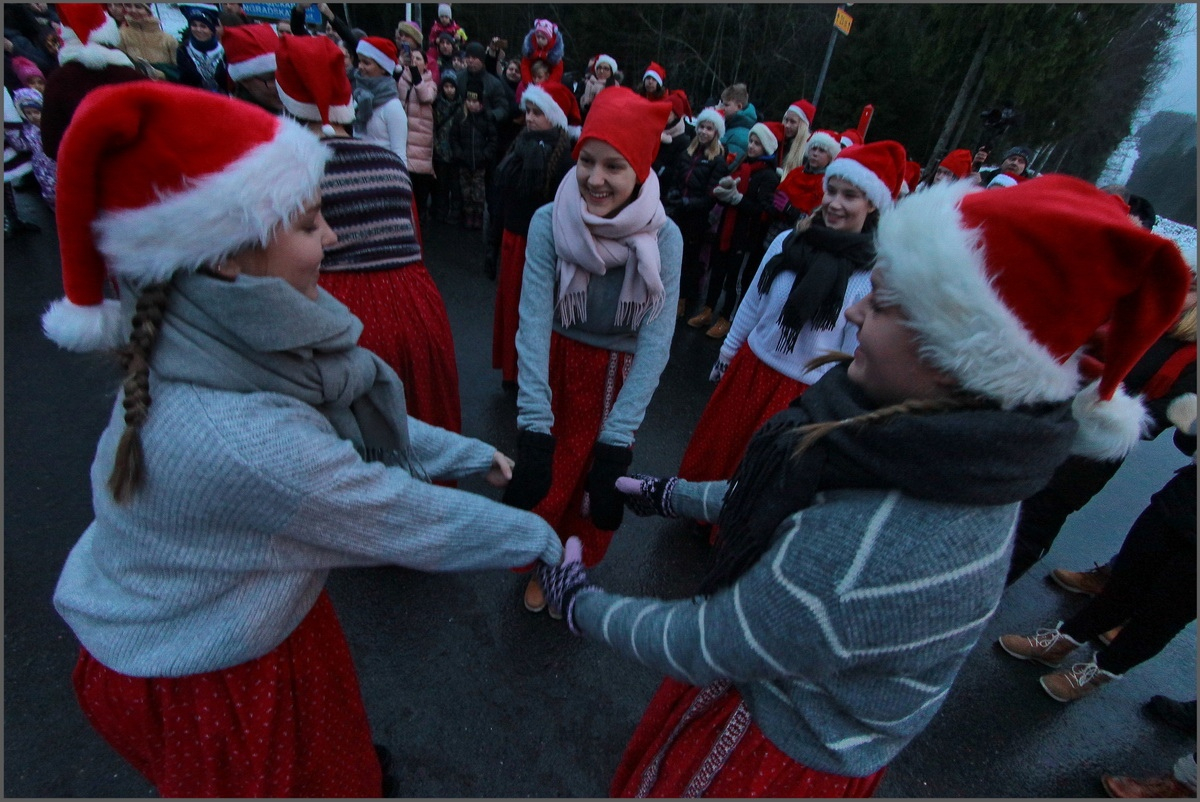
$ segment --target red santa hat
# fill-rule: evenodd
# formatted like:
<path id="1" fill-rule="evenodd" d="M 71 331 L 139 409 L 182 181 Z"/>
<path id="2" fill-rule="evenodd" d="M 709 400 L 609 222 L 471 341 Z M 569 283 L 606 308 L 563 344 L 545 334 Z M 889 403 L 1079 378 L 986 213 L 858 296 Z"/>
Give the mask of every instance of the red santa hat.
<path id="1" fill-rule="evenodd" d="M 602 54 L 598 56 L 597 55 L 593 69 L 600 64 L 607 64 L 615 75 L 618 71 L 618 66 L 616 60 L 608 54 Z"/>
<path id="2" fill-rule="evenodd" d="M 922 171 L 921 165 L 914 161 L 906 160 L 904 164 L 903 178 L 900 195 L 905 196 L 915 190 L 919 182 Z"/>
<path id="3" fill-rule="evenodd" d="M 888 139 L 876 142 L 846 148 L 829 164 L 824 174 L 823 186 L 827 189 L 830 178 L 842 178 L 862 190 L 875 207 L 881 211 L 890 209 L 900 194 L 904 171 L 905 151 L 901 144 Z"/>
<path id="4" fill-rule="evenodd" d="M 91 3 L 62 3 L 55 6 L 62 24 L 61 29 L 63 44 L 58 53 L 59 63 L 78 62 L 88 69 L 99 70 L 111 65 L 134 66 L 126 54 L 117 49 L 121 42 L 119 28 L 116 22 L 105 10 L 103 4 Z"/>
<path id="5" fill-rule="evenodd" d="M 986 188 L 989 189 L 1014 187 L 1028 180 L 1026 176 L 1018 176 L 1003 172 L 996 175 L 988 184 Z"/>
<path id="6" fill-rule="evenodd" d="M 768 124 L 760 122 L 751 127 L 749 134 L 754 135 L 758 138 L 764 149 L 766 155 L 774 155 L 778 148 L 779 142 L 783 137 L 782 125 L 778 123 L 772 123 L 771 125 L 778 126 L 778 132 L 774 131 Z"/>
<path id="7" fill-rule="evenodd" d="M 705 121 L 710 122 L 716 129 L 716 135 L 717 139 L 723 138 L 725 134 L 725 124 L 723 111 L 716 107 L 706 107 L 695 117 L 695 123 L 698 124 Z"/>
<path id="8" fill-rule="evenodd" d="M 355 119 L 355 105 L 341 50 L 329 37 L 284 35 L 280 38 L 276 72 L 276 86 L 281 101 L 290 114 L 301 120 L 322 123 L 322 132 L 331 137 L 336 132 L 330 123 L 349 124 Z"/>
<path id="9" fill-rule="evenodd" d="M 639 95 L 627 87 L 613 86 L 598 94 L 592 104 L 573 152 L 573 158 L 578 160 L 581 148 L 588 141 L 594 139 L 605 142 L 617 150 L 633 168 L 639 182 L 645 181 L 660 147 L 660 137 L 670 113 L 670 104 L 664 101 L 652 101 Z"/>
<path id="10" fill-rule="evenodd" d="M 808 148 L 816 147 L 824 150 L 835 157 L 839 155 L 843 147 L 837 135 L 833 132 L 826 130 L 818 130 L 811 134 L 807 143 Z"/>
<path id="11" fill-rule="evenodd" d="M 804 99 L 799 99 L 790 104 L 785 113 L 794 113 L 798 115 L 803 119 L 805 123 L 811 126 L 815 118 L 816 108 L 812 103 Z"/>
<path id="12" fill-rule="evenodd" d="M 838 137 L 840 143 L 842 147 L 848 147 L 852 145 L 860 145 L 865 142 L 858 130 L 852 128 L 842 132 Z"/>
<path id="13" fill-rule="evenodd" d="M 226 28 L 221 42 L 225 52 L 228 75 L 232 81 L 240 81 L 253 76 L 274 72 L 276 68 L 276 53 L 280 38 L 273 26 L 263 23 Z"/>
<path id="14" fill-rule="evenodd" d="M 368 36 L 359 40 L 356 49 L 358 55 L 367 57 L 378 64 L 389 75 L 395 74 L 400 53 L 394 41 L 382 37 Z"/>
<path id="15" fill-rule="evenodd" d="M 939 164 L 939 168 L 944 168 L 950 171 L 958 179 L 966 178 L 970 173 L 973 160 L 972 153 L 966 149 L 951 150 Z"/>
<path id="16" fill-rule="evenodd" d="M 251 104 L 206 91 L 158 81 L 136 81 L 96 88 L 80 103 L 61 143 L 57 164 L 59 180 L 72 191 L 59 194 L 56 210 L 65 298 L 52 303 L 42 318 L 44 334 L 62 347 L 79 352 L 119 347 L 128 331 L 118 303 L 104 298 L 103 287 L 110 272 L 138 288 L 168 280 L 177 272 L 212 265 L 249 246 L 267 244 L 277 226 L 295 217 L 317 192 L 329 152 L 304 126 L 275 116 Z"/>
<path id="17" fill-rule="evenodd" d="M 643 82 L 646 77 L 650 77 L 657 81 L 660 87 L 666 86 L 666 70 L 660 65 L 652 61 L 643 73 Z"/>
<path id="18" fill-rule="evenodd" d="M 537 107 L 550 121 L 553 126 L 570 132 L 573 127 L 577 136 L 581 121 L 578 103 L 570 89 L 560 83 L 548 81 L 540 85 L 532 84 L 525 87 L 522 96 L 522 105 L 528 103 Z"/>
<path id="19" fill-rule="evenodd" d="M 878 265 L 887 297 L 896 300 L 908 314 L 906 324 L 918 334 L 922 357 L 957 380 L 965 390 L 998 402 L 1004 408 L 1070 400 L 1080 426 L 1073 452 L 1099 460 L 1120 459 L 1140 439 L 1145 413 L 1140 402 L 1121 391 L 1122 380 L 1147 349 L 1175 322 L 1193 277 L 1176 245 L 1133 224 L 1123 201 L 1077 178 L 1052 174 L 1001 192 L 982 192 L 965 182 L 941 183 L 910 197 L 881 218 L 877 238 Z M 1080 391 L 1082 350 L 1106 321 L 1110 330 L 1099 379 Z"/>

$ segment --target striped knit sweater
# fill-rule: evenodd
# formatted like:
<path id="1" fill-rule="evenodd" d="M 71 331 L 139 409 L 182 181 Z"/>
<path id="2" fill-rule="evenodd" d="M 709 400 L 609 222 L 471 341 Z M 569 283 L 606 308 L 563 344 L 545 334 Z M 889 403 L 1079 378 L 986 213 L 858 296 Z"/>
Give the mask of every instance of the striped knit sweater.
<path id="1" fill-rule="evenodd" d="M 1017 505 L 978 507 L 921 501 L 893 491 L 839 490 L 818 494 L 813 505 L 785 520 L 771 549 L 732 586 L 710 597 L 671 601 L 624 597 L 597 590 L 580 593 L 576 603 L 577 624 L 588 637 L 602 639 L 624 656 L 700 687 L 722 677 L 733 680 L 755 722 L 777 747 L 805 766 L 841 775 L 865 776 L 888 764 L 932 719 L 999 601 L 1004 586 Z M 727 484 L 678 482 L 675 500 L 679 515 L 715 521 Z"/>
<path id="2" fill-rule="evenodd" d="M 421 262 L 422 256 L 413 221 L 411 180 L 403 161 L 396 154 L 381 146 L 349 138 L 329 137 L 321 140 L 334 151 L 321 183 L 323 215 L 338 237 L 338 243 L 325 251 L 322 272 L 394 269 Z"/>

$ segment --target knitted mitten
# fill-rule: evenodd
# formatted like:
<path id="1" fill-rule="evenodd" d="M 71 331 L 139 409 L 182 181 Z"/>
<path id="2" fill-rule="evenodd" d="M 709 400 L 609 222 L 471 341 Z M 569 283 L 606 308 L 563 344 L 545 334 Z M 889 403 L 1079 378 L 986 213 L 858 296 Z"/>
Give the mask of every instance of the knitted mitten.
<path id="1" fill-rule="evenodd" d="M 516 463 L 513 469 L 513 476 L 506 488 L 502 498 L 503 503 L 529 511 L 546 496 L 551 486 L 553 457 L 556 441 L 553 435 L 525 430 L 519 432 Z"/>
<path id="2" fill-rule="evenodd" d="M 618 446 L 597 442 L 593 449 L 593 463 L 587 479 L 590 518 L 598 528 L 609 531 L 616 530 L 621 524 L 624 508 L 624 495 L 617 490 L 615 484 L 625 473 L 632 460 L 632 451 L 629 447 Z"/>

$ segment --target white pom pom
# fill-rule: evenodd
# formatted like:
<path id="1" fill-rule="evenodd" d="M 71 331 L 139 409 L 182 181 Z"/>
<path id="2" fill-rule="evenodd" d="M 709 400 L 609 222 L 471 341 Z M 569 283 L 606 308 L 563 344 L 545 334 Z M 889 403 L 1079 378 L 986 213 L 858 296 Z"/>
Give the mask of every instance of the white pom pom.
<path id="1" fill-rule="evenodd" d="M 326 136 L 334 136 L 336 133 L 336 129 L 329 123 L 323 124 L 321 129 L 323 134 Z"/>
<path id="2" fill-rule="evenodd" d="M 43 332 L 50 339 L 66 350 L 81 352 L 108 350 L 119 347 L 123 344 L 120 302 L 105 299 L 101 304 L 93 306 L 79 306 L 64 298 L 52 303 L 42 317 Z"/>
<path id="3" fill-rule="evenodd" d="M 1076 395 L 1072 403 L 1072 412 L 1080 427 L 1072 447 L 1073 454 L 1103 461 L 1113 461 L 1123 459 L 1147 430 L 1150 419 L 1139 398 L 1131 397 L 1119 388 L 1110 401 L 1099 400 L 1099 381 L 1087 386 Z"/>
<path id="4" fill-rule="evenodd" d="M 1185 393 L 1174 400 L 1167 408 L 1166 417 L 1184 434 L 1195 436 L 1197 432 L 1197 393 Z"/>

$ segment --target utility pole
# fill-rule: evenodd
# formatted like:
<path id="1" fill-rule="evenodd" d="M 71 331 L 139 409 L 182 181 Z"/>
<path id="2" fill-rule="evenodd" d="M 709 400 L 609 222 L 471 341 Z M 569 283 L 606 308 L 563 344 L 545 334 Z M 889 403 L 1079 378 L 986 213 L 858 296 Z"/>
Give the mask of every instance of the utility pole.
<path id="1" fill-rule="evenodd" d="M 818 106 L 824 82 L 839 32 L 848 36 L 853 19 L 845 10 L 854 3 L 843 3 L 838 6 L 835 15 L 834 25 L 823 63 L 819 75 L 815 91 L 812 100 L 814 106 Z"/>

